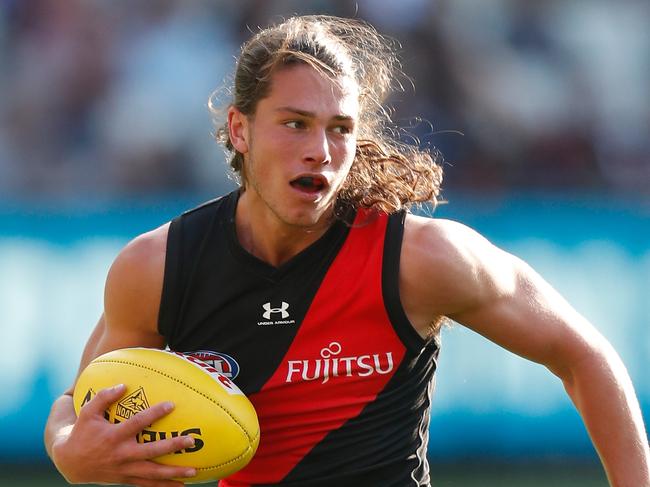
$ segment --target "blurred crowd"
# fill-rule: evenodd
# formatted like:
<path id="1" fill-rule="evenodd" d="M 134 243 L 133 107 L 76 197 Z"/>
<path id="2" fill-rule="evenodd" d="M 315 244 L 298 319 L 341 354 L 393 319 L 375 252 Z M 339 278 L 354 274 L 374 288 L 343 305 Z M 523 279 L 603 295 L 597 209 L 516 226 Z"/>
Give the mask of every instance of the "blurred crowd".
<path id="1" fill-rule="evenodd" d="M 206 105 L 210 94 L 228 85 L 238 47 L 254 30 L 294 13 L 322 13 L 363 18 L 374 24 L 380 32 L 400 41 L 403 68 L 410 78 L 393 98 L 394 119 L 416 136 L 421 144 L 442 152 L 447 165 L 446 187 L 483 192 L 541 191 L 582 192 L 650 196 L 650 4 L 647 0 L 548 0 L 541 2 L 506 0 L 316 0 L 307 2 L 296 0 L 0 0 L 0 198 L 115 197 L 172 192 L 220 193 L 228 183 L 224 153 L 213 140 L 214 123 Z"/>

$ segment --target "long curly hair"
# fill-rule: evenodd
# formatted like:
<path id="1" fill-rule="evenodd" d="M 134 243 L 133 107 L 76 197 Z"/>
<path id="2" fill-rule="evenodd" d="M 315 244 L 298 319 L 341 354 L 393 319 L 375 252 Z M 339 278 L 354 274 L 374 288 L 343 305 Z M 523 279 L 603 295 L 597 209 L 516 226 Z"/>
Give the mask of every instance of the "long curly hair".
<path id="1" fill-rule="evenodd" d="M 242 45 L 231 89 L 231 104 L 246 116 L 254 116 L 258 102 L 270 93 L 272 76 L 276 70 L 299 63 L 307 64 L 333 78 L 344 76 L 351 77 L 359 85 L 360 103 L 356 154 L 352 167 L 338 195 L 338 203 L 347 206 L 372 208 L 389 214 L 418 203 L 437 203 L 442 181 L 442 167 L 439 152 L 420 149 L 417 145 L 403 142 L 399 128 L 393 123 L 389 112 L 384 105 L 391 92 L 402 87 L 397 77 L 401 72 L 394 42 L 379 34 L 374 27 L 363 21 L 320 15 L 294 17 L 260 31 Z M 217 128 L 216 139 L 224 145 L 230 157 L 230 166 L 238 177 L 243 175 L 243 155 L 235 150 L 230 140 L 227 122 Z M 212 97 L 209 106 L 214 115 L 220 114 Z"/>

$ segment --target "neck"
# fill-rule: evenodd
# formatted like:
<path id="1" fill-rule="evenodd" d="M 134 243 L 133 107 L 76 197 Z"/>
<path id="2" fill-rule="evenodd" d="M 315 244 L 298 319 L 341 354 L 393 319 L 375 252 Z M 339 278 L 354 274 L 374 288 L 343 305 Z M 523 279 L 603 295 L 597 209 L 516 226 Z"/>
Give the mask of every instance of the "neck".
<path id="1" fill-rule="evenodd" d="M 279 267 L 294 257 L 321 237 L 331 226 L 334 220 L 331 213 L 324 215 L 316 224 L 308 226 L 294 225 L 283 221 L 271 212 L 252 208 L 253 205 L 249 199 L 245 197 L 246 192 L 242 192 L 238 202 L 235 217 L 235 225 L 238 241 L 245 250 L 259 259 L 275 267 Z"/>

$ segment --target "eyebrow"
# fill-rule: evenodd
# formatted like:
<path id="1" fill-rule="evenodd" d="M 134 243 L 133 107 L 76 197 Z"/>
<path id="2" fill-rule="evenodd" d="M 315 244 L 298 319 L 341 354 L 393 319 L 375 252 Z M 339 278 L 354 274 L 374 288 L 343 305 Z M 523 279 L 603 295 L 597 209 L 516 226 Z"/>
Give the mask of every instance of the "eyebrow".
<path id="1" fill-rule="evenodd" d="M 276 112 L 291 112 L 309 118 L 316 118 L 316 113 L 294 107 L 288 106 L 283 106 L 275 109 Z M 347 115 L 335 115 L 333 118 L 340 121 L 354 121 L 354 117 Z"/>

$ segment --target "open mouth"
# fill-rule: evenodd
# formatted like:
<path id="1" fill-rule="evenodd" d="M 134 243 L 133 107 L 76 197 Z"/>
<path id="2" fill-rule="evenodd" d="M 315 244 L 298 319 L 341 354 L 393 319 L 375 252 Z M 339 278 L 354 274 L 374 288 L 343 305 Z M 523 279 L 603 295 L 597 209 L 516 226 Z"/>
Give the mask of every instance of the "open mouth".
<path id="1" fill-rule="evenodd" d="M 315 193 L 320 191 L 324 189 L 326 185 L 326 181 L 322 177 L 306 176 L 302 176 L 290 181 L 290 185 L 295 188 L 305 192 L 311 193 Z"/>

